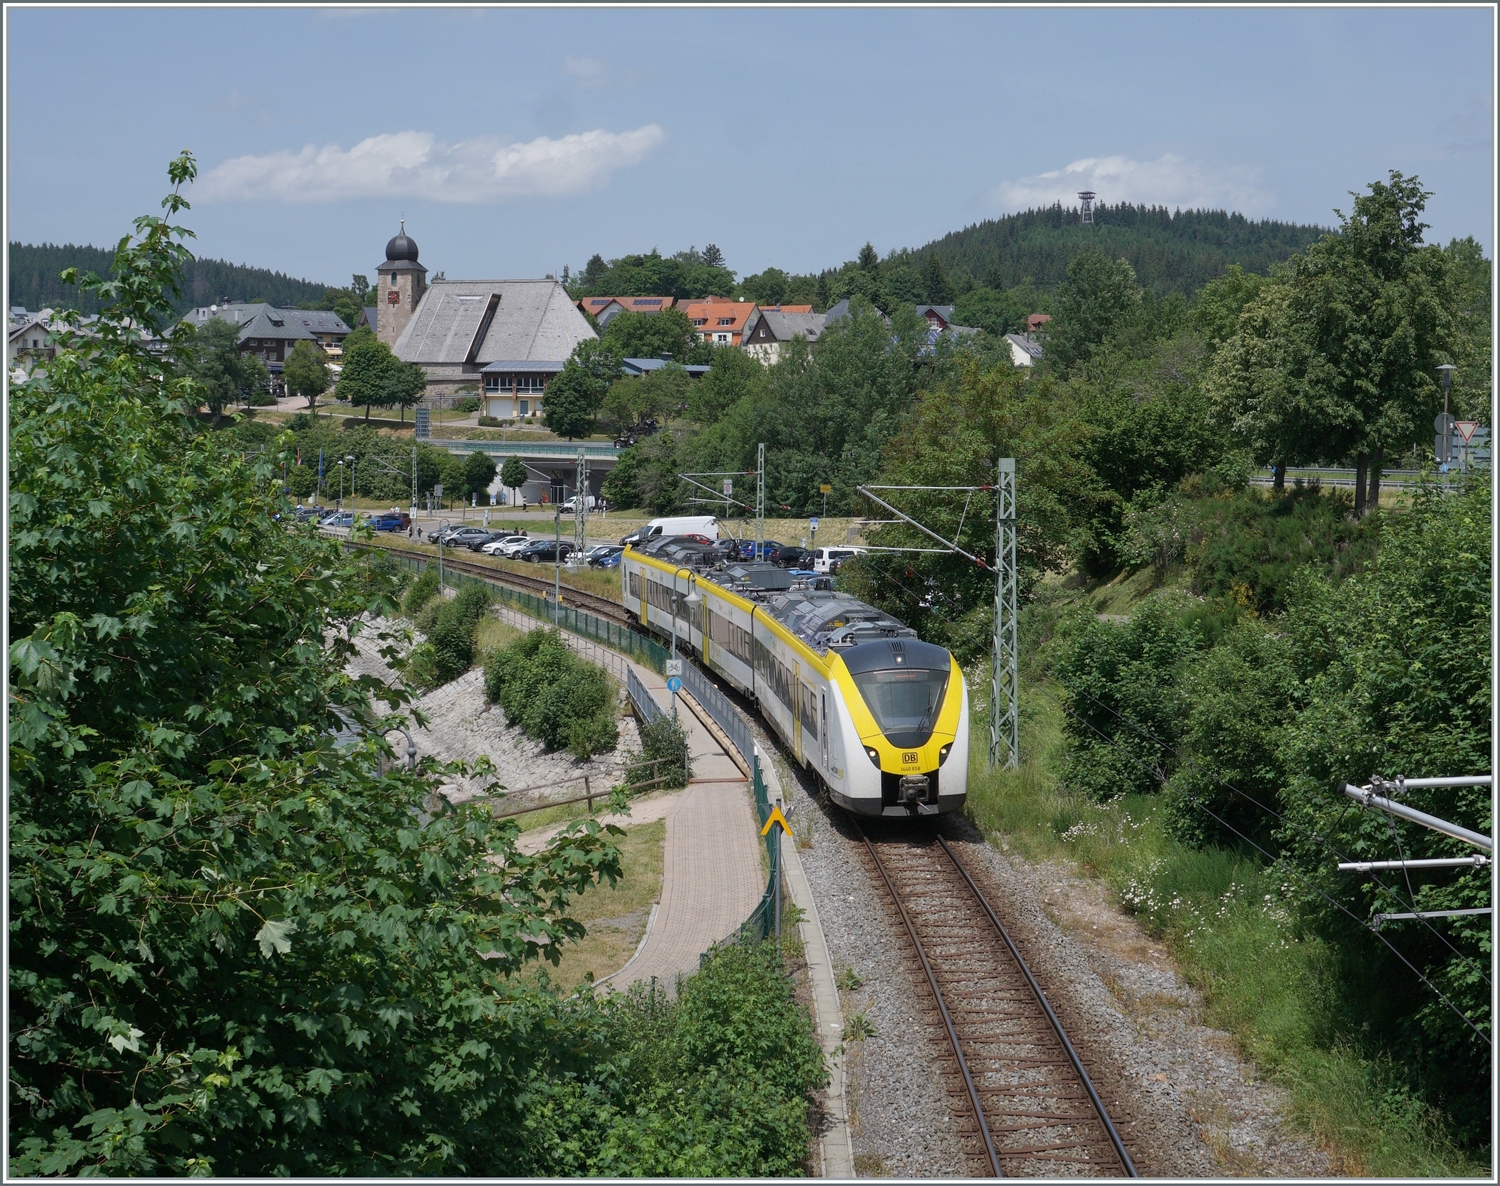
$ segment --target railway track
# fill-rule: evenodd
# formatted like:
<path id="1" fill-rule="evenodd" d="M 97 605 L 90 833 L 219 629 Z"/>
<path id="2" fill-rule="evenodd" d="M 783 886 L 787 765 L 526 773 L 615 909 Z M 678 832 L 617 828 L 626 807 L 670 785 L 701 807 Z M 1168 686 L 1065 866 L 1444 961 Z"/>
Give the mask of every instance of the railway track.
<path id="1" fill-rule="evenodd" d="M 940 835 L 908 836 L 873 843 L 856 820 L 866 860 L 896 908 L 953 1057 L 944 1074 L 956 1117 L 964 1116 L 957 1133 L 986 1176 L 1138 1176 L 1132 1160 L 1076 1052 L 1013 941 L 954 852 Z"/>
<path id="2" fill-rule="evenodd" d="M 536 595 L 550 597 L 553 590 L 553 582 L 550 578 L 534 577 L 464 559 L 453 558 L 453 549 L 444 548 L 443 566 L 470 575 L 474 575 Z M 563 583 L 563 604 L 582 609 L 620 624 L 633 627 L 634 623 L 619 602 L 585 592 Z M 390 547 L 375 547 L 355 543 L 350 545 L 425 561 L 436 561 L 436 549 L 422 551 Z"/>

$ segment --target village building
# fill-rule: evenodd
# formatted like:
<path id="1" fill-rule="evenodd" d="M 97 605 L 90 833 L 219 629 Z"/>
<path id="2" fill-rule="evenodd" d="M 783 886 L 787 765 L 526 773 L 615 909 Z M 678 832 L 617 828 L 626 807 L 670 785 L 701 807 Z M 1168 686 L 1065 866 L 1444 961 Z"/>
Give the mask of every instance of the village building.
<path id="1" fill-rule="evenodd" d="M 1010 348 L 1013 365 L 1020 367 L 1030 367 L 1042 358 L 1043 347 L 1033 334 L 1022 335 L 1008 332 L 1004 337 Z"/>
<path id="2" fill-rule="evenodd" d="M 308 341 L 337 358 L 341 352 L 342 343 L 351 331 L 338 315 L 330 311 L 279 308 L 270 304 L 227 301 L 223 303 L 191 309 L 178 323 L 200 327 L 216 319 L 226 321 L 238 327 L 240 353 L 252 355 L 263 361 L 275 382 L 281 373 L 283 364 L 299 341 Z"/>
<path id="3" fill-rule="evenodd" d="M 537 419 L 543 412 L 545 387 L 560 371 L 578 343 L 597 336 L 562 285 L 554 280 L 426 280 L 426 271 L 418 262 L 418 247 L 405 233 L 401 233 L 387 245 L 387 261 L 381 270 L 380 291 L 385 294 L 379 302 L 378 335 L 384 341 L 394 332 L 393 352 L 404 361 L 421 365 L 427 377 L 426 406 L 447 407 L 467 395 L 480 396 L 485 414 L 503 419 Z M 408 311 L 407 300 L 415 295 L 415 305 Z"/>
<path id="4" fill-rule="evenodd" d="M 735 301 L 724 297 L 712 296 L 700 301 L 682 302 L 678 307 L 687 315 L 700 339 L 721 346 L 741 346 L 744 331 L 749 319 L 756 313 L 757 305 L 743 300 Z"/>
<path id="5" fill-rule="evenodd" d="M 766 307 L 759 310 L 748 326 L 744 337 L 743 350 L 766 365 L 774 363 L 780 356 L 784 348 L 794 337 L 801 336 L 811 343 L 816 341 L 823 331 L 825 320 L 824 314 L 813 313 L 810 306 L 784 306 L 779 309 L 774 307 Z"/>
<path id="6" fill-rule="evenodd" d="M 655 313 L 674 306 L 676 298 L 661 296 L 598 296 L 580 298 L 577 303 L 579 310 L 595 318 L 600 328 L 604 330 L 615 317 L 624 312 Z"/>

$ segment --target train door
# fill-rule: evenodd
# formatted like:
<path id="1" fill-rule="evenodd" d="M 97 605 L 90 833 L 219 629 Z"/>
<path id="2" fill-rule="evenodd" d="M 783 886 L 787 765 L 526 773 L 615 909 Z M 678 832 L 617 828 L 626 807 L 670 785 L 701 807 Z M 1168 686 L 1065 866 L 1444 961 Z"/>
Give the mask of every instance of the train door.
<path id="1" fill-rule="evenodd" d="M 825 771 L 829 770 L 829 748 L 826 691 L 819 691 L 820 714 L 820 756 L 822 767 Z"/>

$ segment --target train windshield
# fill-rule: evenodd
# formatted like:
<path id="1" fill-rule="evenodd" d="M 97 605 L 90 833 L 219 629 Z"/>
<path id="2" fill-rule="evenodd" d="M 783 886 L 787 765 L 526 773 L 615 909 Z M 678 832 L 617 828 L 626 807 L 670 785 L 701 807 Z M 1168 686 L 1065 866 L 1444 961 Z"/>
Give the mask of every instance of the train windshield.
<path id="1" fill-rule="evenodd" d="M 881 731 L 896 745 L 916 745 L 924 743 L 934 727 L 950 675 L 949 669 L 938 670 L 915 667 L 897 667 L 853 673 L 854 680 Z"/>

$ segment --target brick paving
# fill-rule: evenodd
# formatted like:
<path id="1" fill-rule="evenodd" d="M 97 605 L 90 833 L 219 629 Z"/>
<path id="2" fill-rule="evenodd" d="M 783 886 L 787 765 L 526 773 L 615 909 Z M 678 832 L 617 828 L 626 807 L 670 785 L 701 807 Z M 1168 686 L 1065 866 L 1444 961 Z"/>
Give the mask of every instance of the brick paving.
<path id="1" fill-rule="evenodd" d="M 612 986 L 622 990 L 635 981 L 654 979 L 672 993 L 679 977 L 696 971 L 700 954 L 737 930 L 759 903 L 766 882 L 750 789 L 744 776 L 711 733 L 687 707 L 679 707 L 678 719 L 688 733 L 694 778 L 667 816 L 661 901 L 649 934 L 631 962 L 607 979 Z M 671 705 L 663 676 L 632 663 L 637 675 L 663 707 Z"/>

